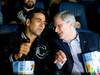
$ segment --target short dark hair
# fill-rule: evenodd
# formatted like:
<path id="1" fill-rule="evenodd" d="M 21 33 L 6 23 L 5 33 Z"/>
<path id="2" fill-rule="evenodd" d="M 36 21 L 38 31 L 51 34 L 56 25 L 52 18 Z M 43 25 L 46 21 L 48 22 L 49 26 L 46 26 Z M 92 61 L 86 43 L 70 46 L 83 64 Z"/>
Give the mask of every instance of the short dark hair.
<path id="1" fill-rule="evenodd" d="M 31 10 L 28 12 L 27 13 L 26 19 L 30 19 L 31 22 L 31 20 L 34 16 L 34 13 L 41 13 L 45 15 L 46 18 L 46 13 L 43 9 L 37 8 L 32 10 Z"/>
<path id="2" fill-rule="evenodd" d="M 77 16 L 75 17 L 76 21 L 77 21 L 81 23 L 80 18 L 80 16 Z"/>
<path id="3" fill-rule="evenodd" d="M 30 19 L 31 22 L 31 20 L 34 16 L 34 13 L 43 13 L 45 16 L 47 21 L 47 16 L 46 18 L 47 14 L 46 11 L 44 9 L 38 8 L 36 8 L 27 12 L 26 19 Z M 19 25 L 19 29 L 18 27 L 17 31 L 24 31 L 26 29 L 26 25 Z"/>

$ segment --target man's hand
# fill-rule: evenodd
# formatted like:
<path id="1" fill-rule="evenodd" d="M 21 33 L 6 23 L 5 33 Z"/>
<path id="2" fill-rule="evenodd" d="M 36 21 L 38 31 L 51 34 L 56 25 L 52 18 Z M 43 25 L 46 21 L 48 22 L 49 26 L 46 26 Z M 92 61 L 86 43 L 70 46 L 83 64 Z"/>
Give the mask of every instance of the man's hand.
<path id="1" fill-rule="evenodd" d="M 58 63 L 63 63 L 67 60 L 66 56 L 63 51 L 59 50 L 56 54 L 54 63 L 60 62 Z"/>
<path id="2" fill-rule="evenodd" d="M 22 43 L 20 47 L 20 49 L 18 53 L 14 55 L 14 56 L 16 60 L 22 57 L 23 53 L 25 55 L 27 55 L 30 50 L 30 47 L 31 43 Z"/>

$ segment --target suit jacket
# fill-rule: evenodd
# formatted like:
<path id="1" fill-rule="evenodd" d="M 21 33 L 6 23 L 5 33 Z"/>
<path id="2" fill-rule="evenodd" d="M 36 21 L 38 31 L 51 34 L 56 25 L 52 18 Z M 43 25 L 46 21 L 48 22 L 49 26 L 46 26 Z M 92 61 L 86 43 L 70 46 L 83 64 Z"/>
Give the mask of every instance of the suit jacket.
<path id="1" fill-rule="evenodd" d="M 51 50 L 51 57 L 50 55 L 51 59 L 51 63 L 53 63 L 55 59 L 55 55 L 57 51 L 58 52 L 60 50 L 62 50 L 65 54 L 67 58 L 67 60 L 65 64 L 63 65 L 62 69 L 59 69 L 65 74 L 70 74 L 72 70 L 74 61 L 73 60 L 70 50 L 68 44 L 66 44 L 56 36 L 54 37 L 53 37 L 48 40 L 51 46 L 50 48 Z M 81 48 L 82 53 L 81 54 L 78 54 L 79 61 L 81 62 L 85 70 L 85 68 L 83 63 L 82 54 L 83 53 L 90 52 L 97 50 L 99 50 L 100 48 L 99 44 L 100 46 L 99 41 L 100 43 L 99 39 L 99 35 L 95 33 L 85 33 L 81 32 L 80 34 L 79 32 L 79 36 Z M 59 70 L 57 67 L 57 66 L 54 68 L 51 69 L 54 71 Z"/>

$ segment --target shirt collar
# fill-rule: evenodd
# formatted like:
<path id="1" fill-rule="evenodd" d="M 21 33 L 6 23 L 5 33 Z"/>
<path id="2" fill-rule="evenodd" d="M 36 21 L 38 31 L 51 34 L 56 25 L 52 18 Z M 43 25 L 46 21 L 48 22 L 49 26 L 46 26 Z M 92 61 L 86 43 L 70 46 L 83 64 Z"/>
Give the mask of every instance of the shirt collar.
<path id="1" fill-rule="evenodd" d="M 21 32 L 21 37 L 24 39 L 29 39 L 24 32 Z"/>
<path id="2" fill-rule="evenodd" d="M 30 41 L 30 40 L 22 30 L 21 35 L 22 38 L 27 40 Z M 40 34 L 38 37 L 37 35 L 37 39 L 41 38 Z"/>

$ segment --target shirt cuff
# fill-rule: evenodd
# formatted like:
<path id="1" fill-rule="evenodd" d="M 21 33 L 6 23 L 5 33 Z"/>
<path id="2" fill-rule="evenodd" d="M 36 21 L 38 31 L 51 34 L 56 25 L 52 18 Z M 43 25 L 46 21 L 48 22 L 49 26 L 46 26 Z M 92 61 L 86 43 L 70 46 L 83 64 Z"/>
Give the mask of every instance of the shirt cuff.
<path id="1" fill-rule="evenodd" d="M 14 58 L 14 54 L 12 53 L 9 57 L 10 62 L 13 62 L 17 60 Z"/>
<path id="2" fill-rule="evenodd" d="M 13 57 L 12 58 L 13 54 L 13 52 L 9 57 L 10 62 L 14 62 Z"/>
<path id="3" fill-rule="evenodd" d="M 60 69 L 61 69 L 64 64 L 65 63 L 61 63 L 57 62 L 56 64 L 59 70 Z"/>

